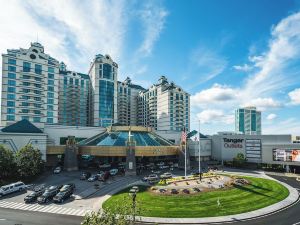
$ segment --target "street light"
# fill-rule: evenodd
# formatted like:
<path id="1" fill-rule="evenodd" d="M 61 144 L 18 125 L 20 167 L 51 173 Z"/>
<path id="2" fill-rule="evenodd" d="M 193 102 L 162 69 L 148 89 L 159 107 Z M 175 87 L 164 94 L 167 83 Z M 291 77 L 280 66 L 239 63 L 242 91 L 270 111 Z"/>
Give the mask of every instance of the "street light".
<path id="1" fill-rule="evenodd" d="M 134 186 L 129 190 L 129 194 L 132 198 L 132 202 L 133 214 L 133 223 L 135 223 L 135 219 L 136 203 L 136 194 L 139 190 L 138 186 Z"/>

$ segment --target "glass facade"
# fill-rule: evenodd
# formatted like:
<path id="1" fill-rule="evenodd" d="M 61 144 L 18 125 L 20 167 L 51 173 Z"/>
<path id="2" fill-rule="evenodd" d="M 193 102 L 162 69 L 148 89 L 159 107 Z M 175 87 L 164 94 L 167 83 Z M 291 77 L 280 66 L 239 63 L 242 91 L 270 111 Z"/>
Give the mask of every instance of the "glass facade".
<path id="1" fill-rule="evenodd" d="M 111 125 L 114 117 L 114 83 L 110 81 L 102 80 L 100 80 L 99 83 L 99 119 L 100 117 L 99 125 L 102 126 L 106 127 Z"/>

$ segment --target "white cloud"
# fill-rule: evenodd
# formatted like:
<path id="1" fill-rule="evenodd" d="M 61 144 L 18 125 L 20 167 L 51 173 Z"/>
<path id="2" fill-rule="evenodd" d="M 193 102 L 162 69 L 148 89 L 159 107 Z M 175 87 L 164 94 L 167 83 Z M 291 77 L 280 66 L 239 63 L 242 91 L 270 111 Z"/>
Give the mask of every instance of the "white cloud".
<path id="1" fill-rule="evenodd" d="M 270 114 L 266 117 L 268 121 L 269 120 L 272 121 L 273 120 L 278 117 L 277 116 L 277 115 L 272 113 Z"/>
<path id="2" fill-rule="evenodd" d="M 168 16 L 168 12 L 165 8 L 160 5 L 154 4 L 154 1 L 150 1 L 145 4 L 143 9 L 137 14 L 140 16 L 144 32 L 144 39 L 141 45 L 138 50 L 138 54 L 140 57 L 144 57 L 150 55 L 153 49 L 154 44 L 158 39 L 163 29 L 164 29 L 166 18 Z"/>
<path id="3" fill-rule="evenodd" d="M 194 106 L 199 106 L 208 105 L 214 103 L 223 103 L 237 98 L 238 96 L 237 90 L 236 90 L 224 85 L 214 84 L 211 88 L 203 90 L 191 96 L 191 104 Z"/>
<path id="4" fill-rule="evenodd" d="M 234 115 L 225 115 L 223 111 L 222 110 L 218 110 L 206 109 L 208 110 L 203 110 L 203 111 L 197 114 L 197 118 L 199 119 L 201 123 L 218 123 L 233 124 L 234 120 Z"/>
<path id="5" fill-rule="evenodd" d="M 234 69 L 239 71 L 248 72 L 253 69 L 252 68 L 252 67 L 247 64 L 243 64 L 245 65 L 237 65 L 233 66 Z"/>
<path id="6" fill-rule="evenodd" d="M 288 119 L 281 121 L 277 123 L 268 124 L 264 125 L 263 123 L 263 131 L 262 129 L 263 134 L 286 134 L 299 135 L 300 133 L 300 124 L 299 119 L 295 118 L 288 118 Z"/>
<path id="7" fill-rule="evenodd" d="M 210 108 L 213 110 L 228 112 L 228 115 L 235 109 L 240 106 L 246 106 L 250 105 L 258 107 L 258 109 L 266 111 L 272 109 L 285 106 L 276 98 L 279 92 L 294 84 L 299 80 L 299 69 L 300 49 L 300 12 L 291 15 L 285 18 L 272 28 L 271 35 L 267 50 L 259 55 L 249 56 L 250 67 L 254 68 L 248 72 L 248 76 L 239 87 L 230 87 L 220 84 L 194 94 L 191 98 L 192 108 L 196 111 L 200 108 L 212 104 Z M 292 103 L 297 104 L 300 102 L 298 96 L 298 90 L 289 93 Z M 248 69 L 247 66 L 235 66 L 235 69 Z"/>
<path id="8" fill-rule="evenodd" d="M 300 88 L 298 88 L 294 90 L 288 93 L 288 94 L 290 98 L 291 104 L 296 105 L 300 105 Z"/>

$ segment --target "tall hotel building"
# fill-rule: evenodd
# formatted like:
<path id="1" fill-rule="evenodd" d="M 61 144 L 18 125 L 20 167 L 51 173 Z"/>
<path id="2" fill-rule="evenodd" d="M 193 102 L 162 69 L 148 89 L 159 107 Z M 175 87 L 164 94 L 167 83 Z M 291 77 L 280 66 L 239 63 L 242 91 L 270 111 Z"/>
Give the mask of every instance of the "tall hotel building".
<path id="1" fill-rule="evenodd" d="M 180 87 L 174 84 L 173 82 L 169 83 L 165 76 L 162 76 L 159 80 L 157 84 L 152 85 L 148 90 L 142 91 L 139 93 L 138 102 L 138 125 L 151 127 L 158 131 L 181 131 L 185 127 L 188 131 L 190 127 L 190 95 L 186 92 Z"/>
<path id="2" fill-rule="evenodd" d="M 98 54 L 92 62 L 88 73 L 90 77 L 92 90 L 91 92 L 92 96 L 91 113 L 92 126 L 96 126 L 106 127 L 118 122 L 117 121 L 118 117 L 117 111 L 118 109 L 117 100 L 117 78 L 118 64 L 113 61 L 109 55 L 104 55 Z"/>
<path id="3" fill-rule="evenodd" d="M 91 99 L 91 93 L 90 80 L 89 75 L 73 71 L 66 70 L 66 65 L 62 62 L 60 65 L 59 76 L 60 74 L 59 84 L 59 88 L 58 123 L 63 125 L 76 126 L 90 126 L 92 122 L 90 117 Z"/>
<path id="4" fill-rule="evenodd" d="M 256 107 L 244 107 L 246 108 L 242 108 L 236 109 L 235 114 L 235 131 L 238 133 L 246 134 L 251 135 L 251 134 L 260 135 L 261 133 L 261 112 L 256 110 Z"/>
<path id="5" fill-rule="evenodd" d="M 44 47 L 38 43 L 31 43 L 30 49 L 13 49 L 7 50 L 7 54 L 2 54 L 2 85 L 1 118 L 2 125 L 5 126 L 20 120 L 26 119 L 37 124 L 49 124 L 58 123 L 58 99 L 59 67 L 59 62 L 44 52 Z"/>
<path id="6" fill-rule="evenodd" d="M 123 83 L 118 81 L 118 124 L 123 125 L 138 125 L 138 121 L 137 116 L 139 112 L 138 111 L 138 100 L 139 92 L 145 90 L 144 88 L 138 85 L 132 83 L 130 78 L 128 76 Z"/>

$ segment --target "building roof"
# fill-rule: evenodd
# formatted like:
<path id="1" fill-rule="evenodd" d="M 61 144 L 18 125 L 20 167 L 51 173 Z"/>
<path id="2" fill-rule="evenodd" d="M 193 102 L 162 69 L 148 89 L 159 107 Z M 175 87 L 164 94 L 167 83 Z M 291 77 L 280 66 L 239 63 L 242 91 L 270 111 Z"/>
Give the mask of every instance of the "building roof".
<path id="1" fill-rule="evenodd" d="M 30 122 L 28 120 L 24 119 L 22 120 L 17 122 L 11 125 L 7 126 L 1 130 L 2 132 L 15 133 L 43 133 L 43 131 L 42 130 L 38 128 Z"/>

